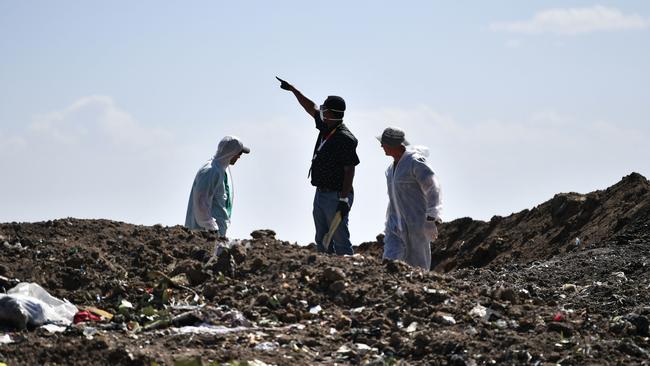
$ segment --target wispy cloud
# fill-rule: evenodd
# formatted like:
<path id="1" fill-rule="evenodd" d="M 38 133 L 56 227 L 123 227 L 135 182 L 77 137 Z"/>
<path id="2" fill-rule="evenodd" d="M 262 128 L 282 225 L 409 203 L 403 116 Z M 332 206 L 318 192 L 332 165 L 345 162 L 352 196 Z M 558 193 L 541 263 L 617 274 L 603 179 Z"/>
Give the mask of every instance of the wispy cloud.
<path id="1" fill-rule="evenodd" d="M 181 209 L 175 210 L 169 206 L 182 206 L 186 203 L 187 185 L 175 200 L 168 197 L 178 184 L 176 177 L 191 176 L 193 168 L 185 170 L 178 162 L 183 149 L 177 138 L 168 131 L 138 120 L 120 106 L 110 96 L 84 96 L 68 105 L 36 117 L 22 130 L 0 131 L 0 171 L 4 173 L 0 183 L 0 201 L 2 205 L 0 220 L 39 220 L 70 216 L 111 218 L 139 223 L 154 223 L 160 220 L 161 212 L 176 212 L 178 217 L 182 216 Z"/>
<path id="2" fill-rule="evenodd" d="M 172 136 L 167 132 L 157 127 L 145 127 L 127 112 L 120 108 L 110 96 L 93 95 L 80 98 L 65 108 L 37 116 L 29 128 L 33 135 L 66 145 L 78 144 L 92 139 L 93 143 L 116 145 L 128 148 L 148 148 L 169 140 Z"/>
<path id="3" fill-rule="evenodd" d="M 26 145 L 25 139 L 19 136 L 9 136 L 0 131 L 0 153 L 11 153 L 24 148 Z"/>
<path id="4" fill-rule="evenodd" d="M 490 24 L 489 29 L 496 31 L 501 31 L 525 34 L 540 34 L 547 33 L 561 35 L 574 35 L 608 31 L 637 30 L 642 30 L 650 28 L 650 19 L 637 14 L 625 14 L 618 9 L 599 5 L 590 7 L 576 8 L 559 8 L 544 10 L 537 13 L 531 19 L 525 20 L 505 22 L 497 22 Z"/>

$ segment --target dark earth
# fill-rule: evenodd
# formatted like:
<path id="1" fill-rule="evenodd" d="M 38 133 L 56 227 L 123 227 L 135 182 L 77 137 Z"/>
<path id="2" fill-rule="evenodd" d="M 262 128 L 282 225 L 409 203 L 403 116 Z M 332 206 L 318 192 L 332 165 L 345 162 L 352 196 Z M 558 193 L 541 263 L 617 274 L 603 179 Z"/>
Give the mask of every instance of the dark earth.
<path id="1" fill-rule="evenodd" d="M 381 261 L 382 239 L 357 246 L 355 256 L 337 257 L 316 253 L 314 245 L 302 246 L 277 239 L 273 230 L 257 230 L 216 257 L 212 256 L 216 237 L 206 232 L 191 232 L 180 226 L 141 226 L 106 220 L 62 219 L 44 222 L 0 224 L 0 287 L 7 291 L 19 282 L 36 282 L 54 296 L 67 299 L 81 309 L 91 306 L 114 314 L 113 318 L 72 324 L 63 332 L 51 333 L 43 328 L 19 329 L 8 323 L 0 326 L 0 337 L 8 335 L 14 342 L 0 345 L 0 361 L 8 365 L 63 365 L 86 364 L 109 365 L 311 365 L 315 364 L 428 365 L 560 365 L 607 364 L 650 365 L 650 182 L 634 172 L 610 188 L 586 194 L 562 193 L 534 208 L 505 217 L 495 216 L 488 222 L 462 218 L 441 225 L 439 239 L 432 244 L 432 272 L 422 272 L 399 262 Z M 181 333 L 181 329 L 204 329 L 195 333 Z"/>

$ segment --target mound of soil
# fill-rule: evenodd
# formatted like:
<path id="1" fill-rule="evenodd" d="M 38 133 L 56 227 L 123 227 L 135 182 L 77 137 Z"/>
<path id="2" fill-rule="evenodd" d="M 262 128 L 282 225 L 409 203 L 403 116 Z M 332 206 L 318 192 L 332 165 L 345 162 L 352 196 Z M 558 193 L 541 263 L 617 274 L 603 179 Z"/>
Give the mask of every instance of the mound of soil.
<path id="1" fill-rule="evenodd" d="M 356 256 L 338 257 L 317 254 L 314 248 L 277 240 L 272 229 L 253 232 L 250 239 L 225 242 L 220 256 L 212 256 L 217 238 L 208 233 L 187 231 L 184 227 L 140 226 L 105 220 L 63 219 L 37 223 L 0 223 L 0 288 L 9 289 L 19 281 L 38 283 L 54 296 L 68 299 L 81 309 L 91 306 L 116 314 L 111 320 L 79 323 L 55 334 L 42 328 L 18 330 L 4 324 L 0 338 L 10 338 L 12 343 L 0 343 L 0 361 L 10 365 L 61 364 L 151 365 L 156 364 L 280 364 L 430 364 L 453 365 L 509 364 L 649 364 L 650 271 L 650 244 L 648 180 L 634 173 L 609 189 L 584 195 L 562 194 L 539 206 L 504 218 L 495 216 L 489 223 L 463 219 L 442 225 L 440 239 L 434 245 L 435 271 L 422 272 L 399 262 L 381 261 L 381 242 L 362 244 Z"/>
<path id="2" fill-rule="evenodd" d="M 488 222 L 476 221 L 469 218 L 459 219 L 445 225 L 432 248 L 432 268 L 441 271 L 448 271 L 456 268 L 471 267 L 482 267 L 489 264 L 528 263 L 537 260 L 550 258 L 558 254 L 572 251 L 580 247 L 591 247 L 640 224 L 647 223 L 650 218 L 650 182 L 639 174 L 634 173 L 625 177 L 617 184 L 603 191 L 596 191 L 585 195 L 576 193 L 557 194 L 554 198 L 532 209 L 519 212 L 506 217 L 495 216 Z"/>

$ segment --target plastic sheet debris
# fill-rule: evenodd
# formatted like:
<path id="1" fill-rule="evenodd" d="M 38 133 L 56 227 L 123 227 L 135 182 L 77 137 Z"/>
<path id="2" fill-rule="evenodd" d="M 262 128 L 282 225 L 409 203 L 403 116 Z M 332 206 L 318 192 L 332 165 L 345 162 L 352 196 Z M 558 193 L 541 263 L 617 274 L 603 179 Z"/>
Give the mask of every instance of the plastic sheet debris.
<path id="1" fill-rule="evenodd" d="M 124 312 L 128 312 L 128 309 L 133 309 L 133 307 L 132 303 L 125 299 L 122 299 L 122 300 L 118 308 L 121 313 Z"/>
<path id="2" fill-rule="evenodd" d="M 72 323 L 74 316 L 77 312 L 77 307 L 66 300 L 61 300 L 52 296 L 38 284 L 32 283 L 20 283 L 5 294 L 0 294 L 0 323 L 8 324 L 17 328 L 24 329 L 27 325 L 34 326 L 40 326 L 47 323 L 51 323 L 64 325 L 68 325 Z"/>
<path id="3" fill-rule="evenodd" d="M 224 334 L 242 332 L 277 331 L 285 331 L 289 329 L 297 329 L 301 330 L 305 329 L 305 325 L 299 323 L 281 327 L 265 327 L 243 326 L 229 327 L 221 325 L 214 325 L 206 323 L 203 323 L 198 325 L 192 326 L 174 327 L 168 328 L 173 332 L 181 334 L 215 334 L 219 335 Z"/>
<path id="4" fill-rule="evenodd" d="M 456 324 L 456 322 L 452 315 L 444 315 L 442 316 L 441 317 L 442 323 L 448 325 L 452 325 Z"/>
<path id="5" fill-rule="evenodd" d="M 473 317 L 476 317 L 486 319 L 488 315 L 488 313 L 487 308 L 479 304 L 478 303 L 475 307 L 470 310 L 469 315 Z"/>
<path id="6" fill-rule="evenodd" d="M 206 306 L 205 305 L 205 304 L 192 305 L 186 304 L 174 304 L 169 306 L 169 308 L 176 310 L 198 310 Z"/>
<path id="7" fill-rule="evenodd" d="M 51 333 L 60 333 L 64 332 L 67 328 L 66 326 L 61 326 L 53 324 L 47 324 L 40 327 Z"/>
<path id="8" fill-rule="evenodd" d="M 352 352 L 352 348 L 351 350 L 347 345 L 343 345 L 335 352 L 342 354 L 348 354 Z"/>
<path id="9" fill-rule="evenodd" d="M 317 305 L 309 309 L 309 313 L 313 314 L 317 314 L 321 312 L 322 310 L 321 306 L 319 305 Z"/>
<path id="10" fill-rule="evenodd" d="M 418 324 L 417 322 L 413 322 L 404 330 L 408 333 L 412 333 L 416 331 L 417 329 Z"/>
<path id="11" fill-rule="evenodd" d="M 93 327 L 85 327 L 83 331 L 83 335 L 84 335 L 86 339 L 93 339 L 94 335 L 97 333 L 97 329 Z"/>
<path id="12" fill-rule="evenodd" d="M 14 341 L 9 334 L 4 334 L 4 335 L 0 337 L 0 344 L 6 344 L 13 343 Z"/>
<path id="13" fill-rule="evenodd" d="M 227 322 L 230 326 L 234 326 L 253 327 L 252 322 L 247 319 L 242 313 L 236 310 L 231 310 L 226 312 L 221 315 L 221 321 Z"/>
<path id="14" fill-rule="evenodd" d="M 254 328 L 240 326 L 231 328 L 224 326 L 218 326 L 206 324 L 203 324 L 198 326 L 186 326 L 178 328 L 171 328 L 172 330 L 177 332 L 181 334 L 216 334 L 218 335 L 232 333 L 249 331 L 250 330 L 254 330 Z"/>
<path id="15" fill-rule="evenodd" d="M 271 351 L 276 349 L 280 346 L 278 342 L 262 342 L 257 344 L 254 348 L 255 350 L 260 351 Z"/>
<path id="16" fill-rule="evenodd" d="M 364 355 L 369 352 L 373 351 L 376 352 L 378 351 L 377 348 L 374 348 L 367 345 L 363 343 L 355 343 L 355 346 L 357 350 L 360 355 Z"/>

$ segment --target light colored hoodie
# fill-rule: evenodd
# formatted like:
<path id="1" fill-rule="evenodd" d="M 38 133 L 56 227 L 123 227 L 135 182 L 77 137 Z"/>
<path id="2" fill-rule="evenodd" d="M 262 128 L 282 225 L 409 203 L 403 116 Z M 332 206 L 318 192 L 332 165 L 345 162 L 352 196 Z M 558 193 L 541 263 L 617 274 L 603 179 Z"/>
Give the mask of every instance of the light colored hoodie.
<path id="1" fill-rule="evenodd" d="M 198 171 L 195 177 L 189 199 L 185 223 L 186 227 L 190 229 L 203 229 L 211 231 L 218 231 L 221 236 L 225 236 L 230 222 L 230 217 L 226 204 L 228 200 L 232 201 L 228 195 L 225 184 L 226 170 L 230 164 L 231 159 L 243 150 L 244 146 L 238 138 L 233 136 L 226 136 L 220 142 L 215 156 Z"/>

